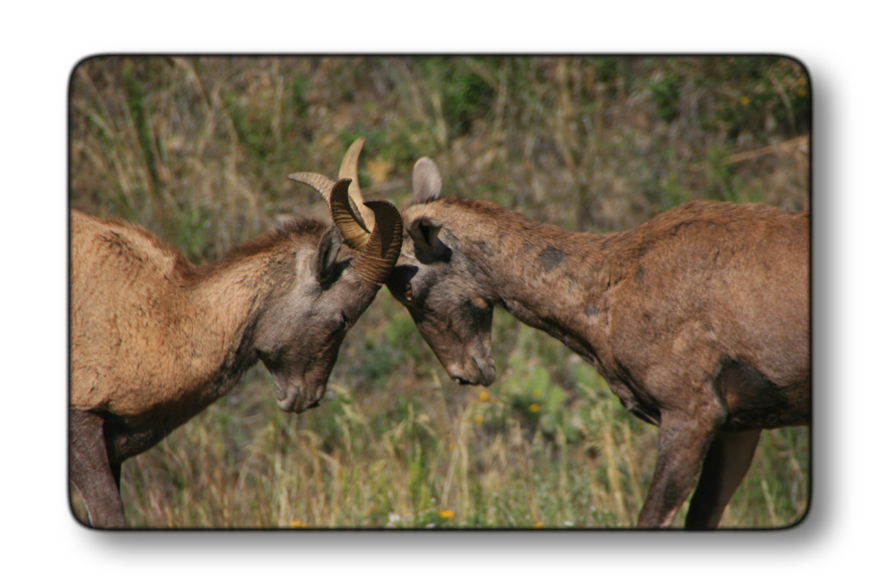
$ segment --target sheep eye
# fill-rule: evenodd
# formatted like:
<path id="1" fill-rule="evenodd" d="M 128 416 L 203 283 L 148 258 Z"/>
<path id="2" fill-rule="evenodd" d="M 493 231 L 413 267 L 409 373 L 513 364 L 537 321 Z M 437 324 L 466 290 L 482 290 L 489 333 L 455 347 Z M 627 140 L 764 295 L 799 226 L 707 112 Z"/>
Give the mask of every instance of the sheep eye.
<path id="1" fill-rule="evenodd" d="M 412 288 L 410 283 L 407 283 L 404 288 L 403 295 L 404 299 L 408 301 L 412 301 L 413 299 L 413 295 Z"/>

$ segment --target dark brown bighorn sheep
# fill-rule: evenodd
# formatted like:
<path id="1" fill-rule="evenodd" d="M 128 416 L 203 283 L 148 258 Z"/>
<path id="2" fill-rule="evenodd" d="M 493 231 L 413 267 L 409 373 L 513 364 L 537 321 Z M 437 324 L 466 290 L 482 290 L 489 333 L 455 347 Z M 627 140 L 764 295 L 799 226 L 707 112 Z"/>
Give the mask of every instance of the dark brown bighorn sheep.
<path id="1" fill-rule="evenodd" d="M 330 229 L 317 221 L 300 219 L 236 248 L 211 264 L 195 267 L 179 253 L 142 228 L 117 221 L 97 219 L 72 210 L 71 358 L 70 477 L 82 496 L 91 524 L 101 527 L 124 527 L 123 508 L 119 492 L 121 462 L 146 450 L 230 390 L 243 373 L 261 359 L 275 378 L 277 404 L 282 410 L 300 413 L 319 404 L 344 336 L 374 298 L 393 268 L 401 247 L 402 223 L 396 208 L 385 201 L 369 202 L 377 228 L 356 247 L 343 246 L 342 239 L 348 240 L 343 214 Z M 347 179 L 331 185 L 331 202 L 348 202 Z"/>
<path id="2" fill-rule="evenodd" d="M 811 383 L 809 286 L 809 213 L 792 214 L 764 205 L 692 202 L 661 214 L 635 229 L 611 234 L 574 233 L 529 220 L 496 204 L 440 196 L 442 179 L 433 161 L 422 157 L 413 168 L 414 202 L 403 214 L 407 237 L 387 287 L 407 307 L 419 330 L 453 379 L 461 383 L 490 385 L 495 375 L 490 345 L 492 306 L 502 306 L 518 319 L 557 338 L 597 369 L 628 411 L 659 428 L 659 451 L 653 479 L 638 521 L 638 527 L 667 527 L 696 485 L 684 527 L 713 529 L 750 465 L 762 429 L 809 424 L 811 417 Z"/>

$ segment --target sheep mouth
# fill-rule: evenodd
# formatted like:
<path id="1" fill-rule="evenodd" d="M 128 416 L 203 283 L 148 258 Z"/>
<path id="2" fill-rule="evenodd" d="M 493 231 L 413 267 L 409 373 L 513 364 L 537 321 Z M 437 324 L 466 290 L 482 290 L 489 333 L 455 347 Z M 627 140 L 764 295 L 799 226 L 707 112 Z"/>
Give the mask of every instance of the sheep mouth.
<path id="1" fill-rule="evenodd" d="M 474 354 L 463 361 L 466 368 L 458 365 L 447 367 L 447 371 L 452 379 L 459 385 L 478 385 L 487 386 L 491 385 L 495 378 L 496 374 L 494 362 L 491 355 L 487 358 L 478 358 Z"/>
<path id="2" fill-rule="evenodd" d="M 316 400 L 309 400 L 297 393 L 292 393 L 282 398 L 278 398 L 277 402 L 282 411 L 300 414 L 309 409 L 316 407 L 320 405 L 320 399 Z"/>
<path id="3" fill-rule="evenodd" d="M 276 402 L 282 411 L 299 414 L 316 407 L 320 406 L 324 393 L 322 388 L 315 390 L 318 392 L 306 392 L 301 385 L 295 384 L 281 385 L 276 378 L 275 385 Z"/>

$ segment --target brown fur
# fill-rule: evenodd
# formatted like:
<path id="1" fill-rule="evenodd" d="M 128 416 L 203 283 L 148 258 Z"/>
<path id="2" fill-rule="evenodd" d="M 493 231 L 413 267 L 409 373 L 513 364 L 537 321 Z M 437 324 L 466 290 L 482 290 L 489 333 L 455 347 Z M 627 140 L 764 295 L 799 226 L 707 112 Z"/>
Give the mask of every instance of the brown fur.
<path id="1" fill-rule="evenodd" d="M 73 258 L 72 275 L 72 362 L 73 368 L 72 407 L 109 412 L 128 417 L 151 416 L 152 412 L 182 402 L 197 405 L 217 398 L 196 396 L 194 390 L 213 386 L 214 375 L 233 360 L 230 355 L 240 348 L 249 317 L 260 307 L 278 281 L 296 279 L 297 267 L 292 263 L 298 250 L 314 249 L 326 226 L 312 221 L 290 225 L 288 229 L 264 235 L 229 252 L 216 262 L 199 268 L 143 228 L 116 221 L 95 219 L 74 210 L 72 217 Z M 243 356 L 239 358 L 252 364 L 257 356 Z M 139 381 L 139 389 L 130 389 L 131 381 Z M 190 411 L 183 405 L 178 405 L 178 412 Z"/>
<path id="2" fill-rule="evenodd" d="M 535 222 L 493 203 L 439 197 L 439 178 L 436 193 L 416 193 L 415 203 L 403 213 L 409 235 L 388 285 L 395 297 L 407 306 L 422 334 L 453 378 L 463 383 L 490 384 L 495 377 L 490 345 L 491 305 L 503 306 L 519 319 L 556 337 L 594 366 L 629 411 L 660 428 L 659 453 L 654 478 L 639 519 L 639 527 L 666 527 L 699 480 L 686 522 L 686 527 L 715 527 L 729 499 L 748 467 L 761 429 L 810 423 L 811 392 L 809 293 L 809 214 L 790 214 L 767 206 L 697 201 L 666 212 L 632 230 L 614 234 L 573 233 Z M 417 175 L 437 173 L 431 161 L 417 163 L 415 186 L 432 183 Z"/>
<path id="3" fill-rule="evenodd" d="M 361 255 L 342 246 L 338 230 L 310 220 L 301 220 L 230 251 L 216 262 L 198 268 L 145 229 L 118 221 L 96 219 L 74 210 L 71 219 L 71 480 L 81 491 L 93 525 L 114 528 L 124 524 L 118 488 L 121 461 L 144 451 L 221 396 L 229 392 L 237 379 L 260 358 L 275 377 L 278 405 L 286 411 L 301 412 L 319 403 L 344 335 L 375 296 L 378 286 L 355 275 L 358 264 Z M 372 269 L 380 279 L 391 269 Z M 399 249 L 389 251 L 392 264 Z"/>

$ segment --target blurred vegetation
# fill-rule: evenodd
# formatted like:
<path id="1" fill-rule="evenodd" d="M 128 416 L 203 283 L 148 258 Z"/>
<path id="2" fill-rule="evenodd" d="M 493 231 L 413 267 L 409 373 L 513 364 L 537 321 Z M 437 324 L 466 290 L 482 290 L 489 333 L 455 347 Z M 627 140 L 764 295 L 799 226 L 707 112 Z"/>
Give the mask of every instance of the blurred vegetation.
<path id="1" fill-rule="evenodd" d="M 118 217 L 144 225 L 200 264 L 297 214 L 329 219 L 319 195 L 286 179 L 294 171 L 334 174 L 349 143 L 358 136 L 368 137 L 358 172 L 366 198 L 386 198 L 402 209 L 409 201 L 411 165 L 423 154 L 435 158 L 444 176 L 444 192 L 495 201 L 535 219 L 578 230 L 608 231 L 629 228 L 670 207 L 695 199 L 764 202 L 793 211 L 809 208 L 810 86 L 800 64 L 780 57 L 345 57 L 93 57 L 75 67 L 70 82 L 70 200 L 72 207 L 103 217 Z M 596 373 L 560 343 L 496 310 L 492 337 L 499 376 L 491 388 L 460 387 L 451 382 L 401 306 L 383 289 L 346 339 L 323 406 L 299 416 L 282 413 L 274 404 L 271 378 L 261 365 L 246 375 L 234 391 L 155 447 L 123 465 L 122 492 L 130 525 L 144 527 L 632 527 L 651 478 L 657 430 L 627 414 Z M 727 527 L 782 527 L 797 521 L 806 511 L 810 486 L 808 429 L 765 431 L 751 470 L 721 521 Z"/>

